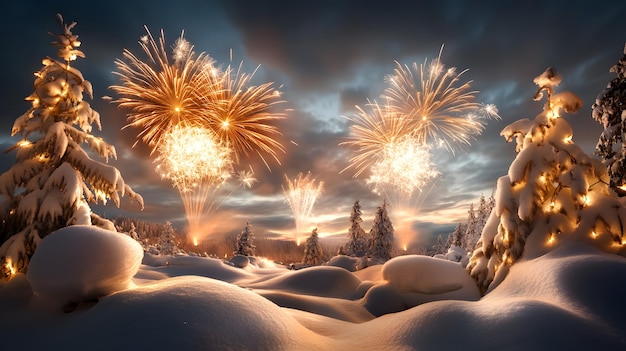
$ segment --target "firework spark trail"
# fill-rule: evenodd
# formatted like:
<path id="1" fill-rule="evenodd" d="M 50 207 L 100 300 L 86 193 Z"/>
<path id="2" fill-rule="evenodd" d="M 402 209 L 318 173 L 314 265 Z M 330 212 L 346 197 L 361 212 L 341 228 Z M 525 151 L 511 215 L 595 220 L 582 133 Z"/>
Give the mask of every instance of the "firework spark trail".
<path id="1" fill-rule="evenodd" d="M 158 149 L 159 156 L 155 161 L 157 165 L 157 170 L 163 178 L 168 178 L 179 191 L 191 229 L 195 229 L 202 218 L 215 210 L 215 201 L 221 194 L 225 184 L 231 176 L 232 170 L 231 150 L 222 145 L 213 132 L 209 129 L 198 127 L 182 127 L 178 126 L 165 133 Z"/>
<path id="2" fill-rule="evenodd" d="M 265 156 L 269 155 L 280 164 L 277 153 L 286 151 L 276 137 L 281 135 L 277 127 L 268 123 L 285 117 L 284 113 L 270 111 L 280 102 L 280 93 L 272 87 L 273 82 L 250 87 L 253 75 L 242 72 L 241 65 L 236 70 L 229 66 L 223 72 L 216 67 L 212 58 L 205 53 L 196 54 L 191 44 L 181 35 L 173 46 L 172 57 L 168 57 L 163 30 L 157 42 L 146 26 L 146 34 L 139 43 L 146 57 L 144 61 L 129 50 L 124 50 L 122 59 L 115 60 L 118 71 L 114 73 L 121 79 L 121 84 L 110 87 L 121 97 L 114 101 L 119 107 L 129 109 L 127 127 L 139 127 L 138 139 L 150 146 L 151 154 L 158 150 L 157 170 L 164 178 L 168 178 L 179 191 L 188 219 L 191 231 L 200 227 L 200 220 L 217 210 L 231 193 L 240 186 L 249 187 L 256 181 L 252 170 L 239 172 L 239 185 L 233 187 L 226 183 L 232 176 L 234 162 L 239 162 L 241 155 L 257 154 L 269 169 Z"/>
<path id="3" fill-rule="evenodd" d="M 307 173 L 305 177 L 301 172 L 292 182 L 285 174 L 285 178 L 287 183 L 287 189 L 282 187 L 285 198 L 288 203 L 293 214 L 296 230 L 295 236 L 297 245 L 300 246 L 300 234 L 304 224 L 307 224 L 309 219 L 315 202 L 323 190 L 323 180 L 316 184 L 316 180 L 311 178 L 311 174 Z"/>

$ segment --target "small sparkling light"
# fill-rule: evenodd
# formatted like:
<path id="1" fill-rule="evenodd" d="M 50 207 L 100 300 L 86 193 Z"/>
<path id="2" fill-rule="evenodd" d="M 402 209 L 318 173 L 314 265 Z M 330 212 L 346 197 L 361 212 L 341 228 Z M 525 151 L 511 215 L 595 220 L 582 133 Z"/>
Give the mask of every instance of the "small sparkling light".
<path id="1" fill-rule="evenodd" d="M 24 139 L 17 143 L 17 146 L 20 147 L 28 147 L 32 145 L 32 143 L 28 140 Z"/>
<path id="2" fill-rule="evenodd" d="M 591 232 L 591 237 L 595 239 L 596 238 L 598 237 L 598 234 L 594 231 Z"/>
<path id="3" fill-rule="evenodd" d="M 5 260 L 5 264 L 3 265 L 7 268 L 10 277 L 14 276 L 16 273 L 15 267 L 13 266 L 12 259 L 9 257 L 8 256 Z"/>

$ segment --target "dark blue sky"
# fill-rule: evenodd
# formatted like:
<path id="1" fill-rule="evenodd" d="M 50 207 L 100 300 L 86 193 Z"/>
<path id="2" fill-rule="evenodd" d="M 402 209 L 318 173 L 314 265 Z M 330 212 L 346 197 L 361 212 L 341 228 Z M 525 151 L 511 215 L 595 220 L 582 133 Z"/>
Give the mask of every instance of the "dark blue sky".
<path id="1" fill-rule="evenodd" d="M 356 112 L 353 105 L 365 106 L 368 98 L 376 99 L 384 88 L 384 76 L 393 72 L 395 61 L 408 64 L 435 57 L 443 44 L 443 64 L 469 70 L 464 76 L 479 93 L 478 101 L 497 104 L 503 120 L 491 122 L 465 154 L 439 155 L 435 162 L 444 175 L 422 206 L 418 224 L 419 238 L 446 231 L 464 218 L 469 205 L 482 194 L 489 195 L 514 158 L 514 145 L 506 143 L 498 134 L 506 125 L 520 118 L 532 118 L 540 112 L 543 104 L 531 100 L 536 87 L 531 80 L 551 65 L 564 76 L 558 90 L 570 90 L 581 97 L 585 106 L 575 115 L 565 116 L 574 127 L 574 142 L 591 154 L 601 130 L 590 114 L 593 101 L 613 76 L 608 70 L 622 56 L 626 37 L 626 3 L 613 1 L 526 1 L 522 2 L 402 1 L 178 1 L 119 1 L 97 2 L 71 1 L 15 1 L 0 6 L 4 16 L 0 24 L 4 45 L 1 63 L 4 86 L 0 99 L 0 148 L 5 149 L 17 140 L 9 137 L 13 121 L 30 107 L 24 98 L 32 92 L 33 73 L 41 68 L 41 58 L 56 55 L 48 31 L 59 31 L 55 13 L 61 13 L 67 22 L 78 22 L 73 32 L 79 36 L 86 57 L 74 64 L 94 86 L 92 105 L 101 115 L 103 131 L 99 134 L 118 149 L 118 160 L 111 162 L 121 171 L 127 183 L 144 196 L 147 208 L 141 213 L 126 203 L 118 210 L 113 204 L 93 208 L 109 218 L 121 213 L 133 217 L 184 224 L 184 212 L 177 190 L 157 176 L 145 147 L 129 148 L 135 142 L 136 130 L 119 130 L 126 122 L 125 113 L 101 98 L 116 94 L 108 86 L 119 83 L 112 73 L 125 48 L 140 54 L 137 42 L 144 33 L 144 24 L 155 34 L 163 28 L 167 42 L 172 44 L 182 31 L 198 52 L 205 52 L 226 66 L 232 48 L 234 62 L 242 61 L 248 70 L 261 66 L 254 78 L 260 82 L 271 81 L 282 88 L 285 107 L 293 110 L 279 126 L 285 137 L 299 145 L 288 144 L 281 165 L 272 165 L 272 172 L 256 166 L 258 182 L 251 191 L 237 191 L 223 206 L 218 217 L 228 222 L 214 221 L 217 232 L 240 231 L 250 219 L 258 235 L 289 233 L 295 228 L 288 205 L 284 202 L 281 185 L 298 173 L 308 171 L 326 186 L 314 209 L 315 221 L 321 235 L 347 231 L 349 211 L 355 199 L 361 200 L 368 230 L 370 219 L 382 199 L 373 194 L 362 179 L 338 171 L 346 167 L 350 149 L 337 146 L 349 132 L 346 117 Z M 14 154 L 0 154 L 0 173 L 6 170 L 14 163 Z"/>

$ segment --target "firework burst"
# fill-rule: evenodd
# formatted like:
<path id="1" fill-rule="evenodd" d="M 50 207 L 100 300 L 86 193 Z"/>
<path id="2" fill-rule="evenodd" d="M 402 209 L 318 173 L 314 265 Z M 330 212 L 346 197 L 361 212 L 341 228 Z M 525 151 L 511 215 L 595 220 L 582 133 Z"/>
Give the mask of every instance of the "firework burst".
<path id="1" fill-rule="evenodd" d="M 417 191 L 421 192 L 426 185 L 439 176 L 439 172 L 434 164 L 431 160 L 431 155 L 428 146 L 423 144 L 410 136 L 406 136 L 395 142 L 387 144 L 383 152 L 379 157 L 377 163 L 370 168 L 371 176 L 365 181 L 372 186 L 375 193 L 391 198 L 390 193 L 392 189 L 410 196 L 413 192 Z"/>
<path id="2" fill-rule="evenodd" d="M 488 119 L 499 118 L 496 106 L 475 102 L 477 91 L 471 90 L 471 81 L 462 82 L 461 77 L 467 70 L 457 73 L 457 68 L 447 68 L 441 64 L 441 50 L 437 58 L 419 65 L 415 63 L 410 66 L 397 63 L 394 73 L 386 77 L 387 88 L 381 96 L 384 104 L 368 101 L 366 109 L 356 106 L 358 112 L 352 117 L 347 117 L 352 123 L 348 140 L 340 144 L 356 148 L 356 155 L 350 159 L 349 164 L 342 172 L 353 167 L 356 177 L 369 170 L 369 176 L 366 181 L 373 191 L 389 200 L 398 226 L 406 228 L 398 230 L 403 237 L 411 229 L 406 225 L 412 219 L 440 176 L 439 172 L 431 159 L 430 149 L 440 147 L 452 153 L 468 145 L 483 131 Z"/>
<path id="3" fill-rule="evenodd" d="M 209 129 L 198 127 L 190 127 L 176 126 L 163 135 L 163 139 L 158 148 L 159 156 L 155 161 L 157 165 L 157 170 L 163 178 L 169 179 L 174 187 L 178 189 L 183 203 L 190 227 L 190 232 L 195 232 L 200 226 L 200 220 L 217 209 L 221 203 L 216 200 L 223 194 L 224 184 L 230 179 L 232 172 L 232 163 L 231 150 L 222 145 L 216 135 Z"/>
<path id="4" fill-rule="evenodd" d="M 324 182 L 322 181 L 316 184 L 316 180 L 311 178 L 311 174 L 307 173 L 305 177 L 302 173 L 299 173 L 297 177 L 292 181 L 285 174 L 285 178 L 287 183 L 287 189 L 282 187 L 285 198 L 288 203 L 293 215 L 296 227 L 296 240 L 298 247 L 300 244 L 300 234 L 303 229 L 304 225 L 308 223 L 314 204 L 316 200 L 322 192 Z"/>
<path id="5" fill-rule="evenodd" d="M 216 72 L 213 59 L 204 53 L 196 54 L 193 50 L 193 46 L 181 35 L 174 45 L 171 59 L 168 55 L 163 30 L 157 42 L 146 26 L 147 34 L 140 39 L 139 43 L 146 57 L 145 62 L 126 48 L 123 53 L 124 60 L 120 59 L 115 61 L 118 72 L 114 72 L 121 80 L 122 84 L 110 86 L 121 97 L 115 101 L 119 106 L 130 110 L 127 116 L 129 123 L 126 127 L 132 126 L 141 129 L 137 137 L 151 147 L 151 152 L 157 151 L 165 133 L 178 124 L 200 126 L 206 124 L 202 117 L 210 112 L 198 97 L 205 91 L 216 91 L 221 89 L 221 83 L 218 75 L 205 73 Z"/>
<path id="6" fill-rule="evenodd" d="M 273 88 L 272 82 L 254 86 L 250 84 L 255 72 L 250 74 L 242 72 L 242 63 L 236 69 L 230 65 L 220 74 L 221 85 L 211 90 L 206 90 L 202 98 L 203 104 L 207 107 L 205 117 L 207 122 L 223 141 L 233 148 L 236 162 L 243 155 L 257 154 L 269 169 L 265 156 L 271 156 L 279 165 L 278 153 L 285 151 L 283 146 L 276 138 L 282 135 L 276 126 L 270 123 L 275 120 L 285 118 L 285 114 L 281 112 L 274 112 L 273 109 L 277 104 L 282 103 L 279 91 Z M 206 75 L 213 75 L 213 71 L 206 71 Z"/>
<path id="7" fill-rule="evenodd" d="M 443 147 L 453 153 L 459 148 L 470 145 L 476 136 L 481 134 L 488 119 L 499 118 L 497 108 L 493 105 L 486 105 L 476 101 L 476 95 L 479 91 L 471 90 L 471 81 L 461 82 L 462 76 L 467 70 L 457 73 L 456 67 L 446 68 L 441 62 L 442 47 L 438 57 L 430 62 L 426 61 L 422 64 L 413 63 L 411 67 L 396 62 L 396 68 L 393 75 L 387 76 L 386 80 L 389 85 L 382 96 L 386 103 L 388 113 L 401 120 L 410 129 L 413 137 L 424 144 L 434 144 L 439 147 Z"/>

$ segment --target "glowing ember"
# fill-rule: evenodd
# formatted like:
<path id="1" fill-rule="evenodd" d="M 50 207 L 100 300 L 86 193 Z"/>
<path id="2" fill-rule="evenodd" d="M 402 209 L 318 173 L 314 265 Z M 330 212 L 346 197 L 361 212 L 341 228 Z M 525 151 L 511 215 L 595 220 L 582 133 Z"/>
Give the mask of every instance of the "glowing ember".
<path id="1" fill-rule="evenodd" d="M 6 268 L 9 274 L 9 278 L 14 276 L 16 273 L 15 267 L 13 266 L 12 259 L 9 257 L 8 256 L 5 260 L 5 264 L 4 265 Z"/>
<path id="2" fill-rule="evenodd" d="M 304 225 L 308 223 L 314 204 L 316 200 L 322 192 L 324 182 L 322 181 L 316 184 L 316 180 L 309 177 L 312 175 L 309 173 L 305 176 L 300 172 L 297 177 L 292 181 L 285 175 L 287 183 L 287 189 L 282 187 L 285 198 L 289 205 L 292 211 L 296 227 L 296 231 L 295 235 L 297 245 L 300 246 L 300 234 L 304 228 Z"/>

